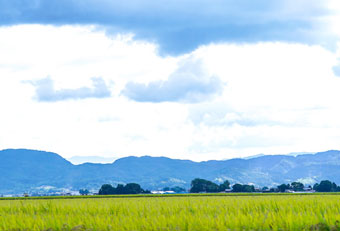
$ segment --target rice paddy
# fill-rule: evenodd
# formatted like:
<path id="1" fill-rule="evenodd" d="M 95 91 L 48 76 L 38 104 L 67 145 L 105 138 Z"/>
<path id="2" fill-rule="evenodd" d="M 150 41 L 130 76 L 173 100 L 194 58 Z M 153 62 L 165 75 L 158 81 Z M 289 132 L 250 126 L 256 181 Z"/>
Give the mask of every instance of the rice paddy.
<path id="1" fill-rule="evenodd" d="M 340 194 L 324 195 L 320 194 L 304 195 L 293 194 L 285 195 L 274 195 L 270 194 L 258 196 L 236 194 L 227 196 L 216 195 L 202 196 L 198 194 L 194 196 L 189 196 L 133 197 L 127 196 L 123 197 L 83 198 L 59 198 L 39 200 L 35 199 L 26 200 L 0 200 L 0 230 L 26 231 L 31 230 L 46 230 L 50 231 L 57 230 L 67 231 L 86 230 L 165 230 L 340 230 Z"/>

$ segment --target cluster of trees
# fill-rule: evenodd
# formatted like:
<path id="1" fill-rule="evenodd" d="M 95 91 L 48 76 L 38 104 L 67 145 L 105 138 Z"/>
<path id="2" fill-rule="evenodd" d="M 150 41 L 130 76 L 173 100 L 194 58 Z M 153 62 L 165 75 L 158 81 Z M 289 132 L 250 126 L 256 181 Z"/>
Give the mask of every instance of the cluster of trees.
<path id="1" fill-rule="evenodd" d="M 197 178 L 193 180 L 192 179 L 190 191 L 191 193 L 208 192 L 218 192 L 225 191 L 225 189 L 230 189 L 230 182 L 227 180 L 223 183 L 219 185 L 210 181 L 203 179 Z"/>
<path id="2" fill-rule="evenodd" d="M 317 192 L 340 192 L 340 186 L 337 186 L 335 183 L 328 180 L 324 180 L 319 183 L 316 183 L 313 187 L 309 186 L 305 188 L 304 184 L 300 182 L 293 182 L 290 184 L 282 184 L 274 188 L 263 187 L 262 189 L 255 189 L 254 185 L 240 184 L 234 184 L 231 191 L 234 192 L 285 192 L 288 190 L 297 192 L 301 191 L 310 190 L 314 190 Z M 222 184 L 218 185 L 211 181 L 203 179 L 196 178 L 191 182 L 191 186 L 190 193 L 209 192 L 221 192 L 227 190 L 225 189 L 230 189 L 230 184 L 227 180 Z"/>
<path id="3" fill-rule="evenodd" d="M 140 185 L 136 183 L 129 183 L 125 185 L 119 184 L 115 187 L 110 184 L 106 184 L 102 185 L 98 193 L 100 195 L 106 195 L 125 194 L 147 194 L 152 193 L 148 190 L 146 190 L 142 189 Z M 186 192 L 186 189 L 183 188 L 178 186 L 173 186 L 175 187 L 167 187 L 163 188 L 163 191 L 174 191 L 175 193 L 179 193 Z M 88 195 L 90 192 L 86 189 L 80 189 L 79 192 L 82 195 Z"/>
<path id="4" fill-rule="evenodd" d="M 234 184 L 232 187 L 232 191 L 235 192 L 255 192 L 255 187 L 252 185 L 248 185 Z"/>
<path id="5" fill-rule="evenodd" d="M 118 184 L 117 187 L 114 187 L 110 184 L 106 184 L 102 185 L 100 189 L 98 194 L 100 195 L 104 195 L 123 194 L 133 194 L 150 193 L 150 191 L 142 189 L 140 185 L 135 183 L 129 183 L 125 185 L 125 186 L 121 184 Z"/>
<path id="6" fill-rule="evenodd" d="M 282 184 L 277 187 L 278 190 L 277 191 L 281 192 L 285 192 L 286 190 L 299 191 L 303 191 L 304 189 L 304 185 L 300 182 L 294 182 L 290 184 Z"/>
<path id="7" fill-rule="evenodd" d="M 231 192 L 285 192 L 288 190 L 295 191 L 302 191 L 306 190 L 304 184 L 300 182 L 293 182 L 290 184 L 282 184 L 274 188 L 263 187 L 262 189 L 255 189 L 254 185 L 240 184 L 233 184 Z M 208 192 L 212 193 L 217 192 L 223 192 L 230 188 L 230 182 L 227 180 L 219 185 L 211 181 L 203 179 L 197 178 L 191 181 L 191 187 L 189 191 L 191 193 Z M 135 183 L 129 183 L 125 185 L 119 184 L 115 187 L 109 184 L 103 184 L 99 191 L 99 195 L 126 194 L 133 194 L 150 193 L 150 191 L 142 189 L 140 185 Z M 340 186 L 337 186 L 335 183 L 328 180 L 324 180 L 319 183 L 317 183 L 312 187 L 310 186 L 306 187 L 310 190 L 314 190 L 318 192 L 340 192 Z M 163 191 L 173 191 L 177 193 L 186 192 L 185 189 L 178 186 L 174 187 L 167 187 L 163 188 Z M 86 195 L 90 192 L 86 189 L 82 189 L 78 192 L 83 195 Z"/>
<path id="8" fill-rule="evenodd" d="M 182 188 L 178 186 L 173 187 L 169 188 L 171 187 L 165 187 L 164 186 L 163 191 L 174 191 L 176 193 L 186 192 L 186 189 Z"/>
<path id="9" fill-rule="evenodd" d="M 208 192 L 212 192 L 210 193 L 217 192 L 223 192 L 227 189 L 230 189 L 230 182 L 227 180 L 222 183 L 223 184 L 218 185 L 215 183 L 211 181 L 203 179 L 195 178 L 191 183 L 191 187 L 190 191 L 191 193 Z M 233 184 L 231 192 L 255 192 L 255 187 L 252 185 Z"/>
<path id="10" fill-rule="evenodd" d="M 328 181 L 330 180 L 325 180 L 323 181 L 319 182 L 321 183 L 316 183 L 313 187 L 314 190 L 318 192 L 340 192 L 340 186 L 338 186 L 333 182 Z"/>
<path id="11" fill-rule="evenodd" d="M 313 187 L 309 186 L 308 187 L 311 191 L 312 189 L 315 190 L 317 192 L 340 192 L 340 186 L 337 186 L 335 183 L 328 180 L 324 180 L 319 183 L 314 184 L 314 186 Z M 285 192 L 286 190 L 299 191 L 304 191 L 304 187 L 305 187 L 302 183 L 298 182 L 294 182 L 290 184 L 282 184 L 277 187 L 278 191 L 281 192 Z"/>

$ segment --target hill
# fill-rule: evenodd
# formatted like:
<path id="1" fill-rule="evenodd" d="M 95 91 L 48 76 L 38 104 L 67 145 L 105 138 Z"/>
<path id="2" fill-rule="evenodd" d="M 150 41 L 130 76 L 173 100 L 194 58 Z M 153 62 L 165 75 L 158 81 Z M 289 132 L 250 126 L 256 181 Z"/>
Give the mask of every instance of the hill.
<path id="1" fill-rule="evenodd" d="M 252 183 L 259 186 L 273 186 L 277 184 L 298 181 L 308 184 L 327 179 L 340 184 L 340 151 L 333 150 L 319 153 L 294 156 L 286 155 L 269 155 L 248 159 L 234 159 L 219 161 L 214 160 L 202 162 L 195 162 L 188 160 L 180 160 L 163 157 L 152 157 L 148 156 L 140 157 L 127 157 L 119 159 L 111 164 L 102 164 L 86 163 L 78 165 L 74 165 L 55 153 L 21 149 L 9 149 L 0 151 L 0 194 L 19 193 L 26 191 L 70 189 L 77 190 L 81 188 L 86 188 L 96 190 L 104 183 L 109 183 L 113 184 L 134 182 L 139 183 L 144 189 L 156 189 L 168 186 L 178 186 L 189 188 L 191 180 L 198 177 L 218 182 L 228 179 L 231 183 Z"/>

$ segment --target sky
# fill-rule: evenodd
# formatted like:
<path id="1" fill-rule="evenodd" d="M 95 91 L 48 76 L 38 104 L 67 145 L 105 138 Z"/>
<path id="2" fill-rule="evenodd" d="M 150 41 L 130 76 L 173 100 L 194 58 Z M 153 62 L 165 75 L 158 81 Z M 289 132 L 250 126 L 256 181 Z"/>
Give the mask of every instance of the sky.
<path id="1" fill-rule="evenodd" d="M 316 152 L 340 148 L 340 2 L 336 0 L 242 0 L 161 0 L 157 1 L 145 0 L 118 1 L 112 0 L 0 0 L 0 149 L 15 148 L 25 148 L 56 152 L 66 158 L 73 156 L 91 156 L 116 157 L 149 155 L 200 161 L 214 159 L 226 159 L 261 154 L 283 154 L 293 152 Z"/>

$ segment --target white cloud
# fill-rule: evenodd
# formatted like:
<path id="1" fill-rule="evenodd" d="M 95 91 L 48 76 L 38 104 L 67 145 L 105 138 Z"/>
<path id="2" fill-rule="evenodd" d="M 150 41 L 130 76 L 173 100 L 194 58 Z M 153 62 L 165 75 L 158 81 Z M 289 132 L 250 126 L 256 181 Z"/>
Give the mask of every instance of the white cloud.
<path id="1" fill-rule="evenodd" d="M 93 77 L 92 79 L 93 87 L 82 87 L 74 89 L 65 89 L 55 90 L 53 81 L 50 77 L 46 77 L 46 78 L 35 81 L 25 81 L 23 82 L 31 84 L 35 87 L 36 95 L 35 97 L 37 101 L 45 102 L 53 102 L 67 100 L 76 100 L 90 98 L 106 98 L 112 96 L 109 88 L 105 82 L 101 77 Z"/>
<path id="2" fill-rule="evenodd" d="M 193 59 L 190 57 L 185 59 L 185 62 L 181 63 L 176 71 L 170 75 L 166 81 L 154 81 L 147 84 L 144 84 L 132 82 L 128 82 L 122 93 L 124 95 L 130 99 L 139 102 L 152 102 L 156 103 L 163 102 L 183 102 L 194 103 L 209 100 L 214 96 L 220 94 L 223 90 L 223 83 L 217 76 L 209 76 L 204 69 L 201 62 Z"/>
<path id="3" fill-rule="evenodd" d="M 30 25 L 11 27 L 0 27 L 0 106 L 0 148 L 33 148 L 57 152 L 66 157 L 77 155 L 123 156 L 130 155 L 165 155 L 170 157 L 199 160 L 216 158 L 221 159 L 263 153 L 280 153 L 306 151 L 320 151 L 328 149 L 339 149 L 340 127 L 340 110 L 338 106 L 340 95 L 340 79 L 334 75 L 332 68 L 336 65 L 339 54 L 333 53 L 319 46 L 310 46 L 299 44 L 275 43 L 265 43 L 237 45 L 233 44 L 214 44 L 203 46 L 189 54 L 176 57 L 161 57 L 157 55 L 157 45 L 136 40 L 130 35 L 121 35 L 111 38 L 101 31 L 91 27 L 70 26 L 60 27 Z M 130 101 L 120 93 L 128 82 L 147 84 L 157 81 L 166 82 L 180 66 L 194 59 L 202 63 L 206 69 L 204 76 L 215 76 L 221 80 L 223 89 L 222 94 L 195 104 L 173 102 L 145 103 Z M 36 94 L 35 87 L 24 82 L 38 80 L 50 76 L 56 92 L 66 89 L 93 89 L 92 77 L 99 76 L 111 87 L 112 96 L 108 98 L 87 98 L 75 101 L 37 102 L 34 98 Z"/>

